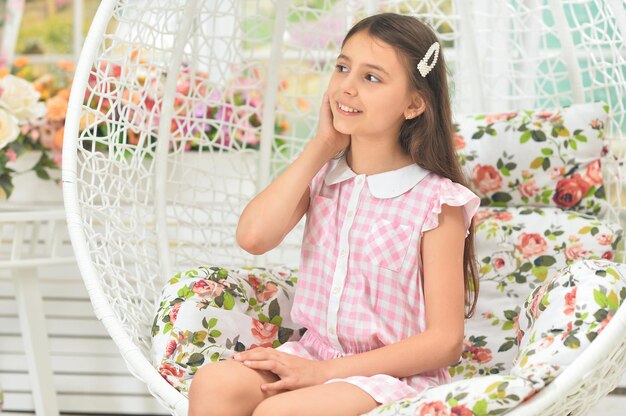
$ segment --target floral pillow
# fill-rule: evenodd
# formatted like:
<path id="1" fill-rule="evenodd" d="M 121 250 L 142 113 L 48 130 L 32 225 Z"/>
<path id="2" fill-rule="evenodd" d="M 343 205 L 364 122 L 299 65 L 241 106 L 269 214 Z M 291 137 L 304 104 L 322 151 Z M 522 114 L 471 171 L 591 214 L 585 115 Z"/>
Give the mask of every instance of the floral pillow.
<path id="1" fill-rule="evenodd" d="M 520 349 L 510 374 L 477 376 L 428 389 L 418 395 L 380 406 L 367 415 L 457 415 L 462 416 L 503 414 L 530 398 L 549 383 L 587 347 L 603 329 L 626 298 L 626 265 L 603 260 L 580 260 L 557 272 L 555 276 L 536 288 L 523 305 L 525 313 L 520 317 Z"/>
<path id="2" fill-rule="evenodd" d="M 608 107 L 601 103 L 587 103 L 550 111 L 519 111 L 497 114 L 468 116 L 459 120 L 456 126 L 455 143 L 460 161 L 475 193 L 481 197 L 481 206 L 518 206 L 557 207 L 600 216 L 607 208 L 601 170 L 601 157 L 604 151 L 604 129 L 607 119 Z"/>
<path id="3" fill-rule="evenodd" d="M 479 263 L 480 285 L 480 295 L 474 317 L 467 321 L 465 327 L 465 348 L 459 363 L 449 369 L 454 380 L 482 375 L 506 373 L 511 367 L 519 341 L 517 330 L 519 313 L 527 296 L 534 289 L 543 285 L 550 275 L 579 259 L 612 259 L 622 239 L 622 230 L 619 225 L 580 213 L 553 208 L 495 208 L 481 207 L 475 217 L 476 237 L 476 255 Z"/>
<path id="4" fill-rule="evenodd" d="M 536 288 L 528 297 L 519 320 L 519 329 L 520 347 L 514 363 L 512 373 L 518 375 L 523 374 L 529 368 L 534 368 L 548 362 L 559 370 L 543 376 L 545 382 L 549 382 L 574 361 L 604 329 L 626 298 L 626 264 L 613 263 L 606 260 L 584 260 L 575 263 L 560 271 L 542 286 Z"/>
<path id="5" fill-rule="evenodd" d="M 285 268 L 245 268 L 234 270 L 217 267 L 201 267 L 175 275 L 163 289 L 152 329 L 152 359 L 163 377 L 183 394 L 187 394 L 191 379 L 199 367 L 207 363 L 228 359 L 236 351 L 241 351 L 259 346 L 276 347 L 288 341 L 300 339 L 301 331 L 290 319 L 291 304 L 297 280 L 293 270 Z"/>
<path id="6" fill-rule="evenodd" d="M 530 380 L 520 377 L 505 375 L 491 375 L 468 380 L 461 380 L 431 388 L 415 397 L 409 397 L 387 404 L 382 405 L 371 411 L 366 415 L 393 416 L 404 415 L 408 416 L 451 415 L 456 416 L 495 415 L 505 413 L 533 395 L 542 385 L 537 386 Z"/>

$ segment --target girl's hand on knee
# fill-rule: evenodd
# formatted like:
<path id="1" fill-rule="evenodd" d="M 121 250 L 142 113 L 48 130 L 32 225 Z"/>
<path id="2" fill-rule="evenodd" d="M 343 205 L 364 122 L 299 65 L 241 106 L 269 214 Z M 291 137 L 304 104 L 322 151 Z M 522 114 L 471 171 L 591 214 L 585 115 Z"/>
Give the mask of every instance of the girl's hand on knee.
<path id="1" fill-rule="evenodd" d="M 246 366 L 252 369 L 270 371 L 278 376 L 280 380 L 275 382 L 261 385 L 261 390 L 266 391 L 275 391 L 292 390 L 315 385 L 322 384 L 325 380 L 320 362 L 311 360 L 305 359 L 270 348 L 257 347 L 257 348 L 234 354 L 233 359 L 241 362 Z"/>

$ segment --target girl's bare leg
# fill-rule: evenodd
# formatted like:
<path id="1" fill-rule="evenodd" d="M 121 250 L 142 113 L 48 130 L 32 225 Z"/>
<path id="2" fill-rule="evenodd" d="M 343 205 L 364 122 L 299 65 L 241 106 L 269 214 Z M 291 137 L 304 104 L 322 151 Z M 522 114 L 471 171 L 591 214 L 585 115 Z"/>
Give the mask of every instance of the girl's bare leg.
<path id="1" fill-rule="evenodd" d="M 253 370 L 234 360 L 230 360 L 208 364 L 200 368 L 194 376 L 189 393 L 189 416 L 210 416 L 215 415 L 224 416 L 251 415 L 258 404 L 276 393 L 263 392 L 260 388 L 261 384 L 270 383 L 278 380 L 278 376 L 270 372 Z"/>
<path id="2" fill-rule="evenodd" d="M 363 390 L 347 382 L 334 382 L 286 392 L 265 399 L 254 410 L 253 416 L 290 416 L 294 415 L 303 416 L 337 416 L 358 415 L 366 413 L 379 405 L 370 395 Z"/>

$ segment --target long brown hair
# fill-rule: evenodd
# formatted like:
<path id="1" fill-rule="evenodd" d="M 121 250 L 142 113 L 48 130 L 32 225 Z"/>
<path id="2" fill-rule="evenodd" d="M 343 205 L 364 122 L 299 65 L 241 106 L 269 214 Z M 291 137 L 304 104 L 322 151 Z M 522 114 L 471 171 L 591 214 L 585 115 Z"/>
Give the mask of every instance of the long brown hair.
<path id="1" fill-rule="evenodd" d="M 432 29 L 415 17 L 390 13 L 382 13 L 365 18 L 352 27 L 343 41 L 342 45 L 355 34 L 363 31 L 395 48 L 404 63 L 411 83 L 426 104 L 426 110 L 419 116 L 405 121 L 401 127 L 399 138 L 403 150 L 412 157 L 415 162 L 422 167 L 441 176 L 468 187 L 467 181 L 461 169 L 454 146 L 454 133 L 445 60 L 441 49 L 435 67 L 423 78 L 417 69 L 417 65 L 435 41 L 441 43 Z M 479 288 L 479 280 L 475 258 L 473 221 L 465 241 L 463 262 L 465 294 L 466 318 L 472 317 L 475 309 Z"/>

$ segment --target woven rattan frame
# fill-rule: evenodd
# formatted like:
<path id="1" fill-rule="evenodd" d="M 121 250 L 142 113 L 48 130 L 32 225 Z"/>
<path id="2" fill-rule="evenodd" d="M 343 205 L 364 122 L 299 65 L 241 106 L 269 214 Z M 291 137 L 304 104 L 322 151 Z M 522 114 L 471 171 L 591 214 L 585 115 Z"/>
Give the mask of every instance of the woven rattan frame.
<path id="1" fill-rule="evenodd" d="M 187 414 L 187 400 L 162 378 L 149 360 L 149 330 L 160 286 L 173 271 L 207 262 L 232 266 L 290 264 L 297 255 L 302 229 L 301 224 L 276 251 L 256 259 L 238 248 L 234 240 L 236 220 L 247 200 L 266 185 L 302 149 L 308 133 L 315 128 L 320 97 L 344 32 L 356 19 L 382 9 L 419 15 L 439 32 L 451 70 L 454 108 L 457 112 L 501 112 L 509 109 L 551 107 L 601 99 L 611 103 L 607 133 L 611 149 L 603 160 L 607 194 L 613 205 L 608 216 L 623 223 L 622 194 L 626 83 L 624 79 L 626 18 L 623 1 L 531 0 L 493 2 L 485 0 L 366 1 L 327 1 L 320 10 L 295 1 L 103 0 L 91 27 L 78 64 L 70 100 L 64 138 L 63 169 L 64 195 L 69 229 L 78 264 L 96 312 L 120 350 L 130 369 L 172 414 Z M 577 361 L 543 391 L 514 411 L 514 415 L 581 413 L 612 388 L 625 368 L 624 342 L 626 309 L 622 307 L 609 325 Z M 234 116 L 194 116 L 197 104 L 241 111 Z M 237 94 L 260 98 L 263 106 L 231 104 Z M 278 130 L 274 125 L 287 118 L 294 127 Z M 282 88 L 282 77 L 289 77 L 292 89 Z M 243 138 L 261 139 L 253 146 L 245 145 Z M 194 153 L 184 151 L 193 142 L 198 151 Z M 193 87 L 181 90 L 181 80 Z M 268 47 L 254 47 L 263 41 Z M 261 123 L 249 122 L 255 116 Z"/>

